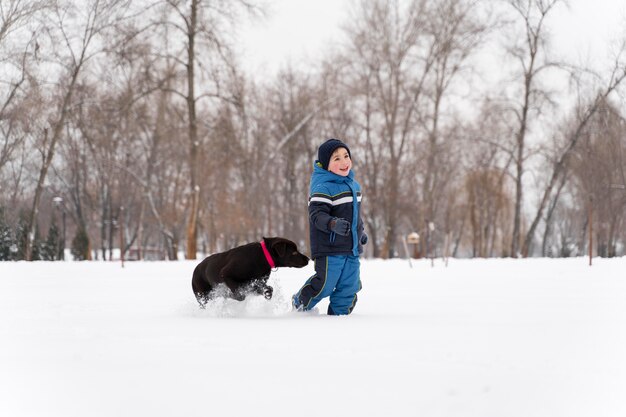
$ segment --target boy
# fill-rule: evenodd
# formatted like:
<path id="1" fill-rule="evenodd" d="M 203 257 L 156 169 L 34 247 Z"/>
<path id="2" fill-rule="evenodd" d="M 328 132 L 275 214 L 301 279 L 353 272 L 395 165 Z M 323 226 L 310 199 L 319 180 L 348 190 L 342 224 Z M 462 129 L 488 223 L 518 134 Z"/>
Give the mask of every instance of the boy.
<path id="1" fill-rule="evenodd" d="M 357 301 L 357 292 L 361 289 L 359 256 L 363 251 L 362 245 L 367 243 L 368 238 L 363 229 L 363 225 L 360 215 L 361 187 L 354 179 L 350 150 L 346 144 L 337 139 L 329 139 L 318 148 L 318 160 L 315 162 L 310 184 L 309 211 L 311 257 L 315 262 L 315 273 L 292 298 L 293 307 L 300 311 L 311 310 L 321 299 L 330 296 L 328 315 L 345 315 L 351 313 Z"/>

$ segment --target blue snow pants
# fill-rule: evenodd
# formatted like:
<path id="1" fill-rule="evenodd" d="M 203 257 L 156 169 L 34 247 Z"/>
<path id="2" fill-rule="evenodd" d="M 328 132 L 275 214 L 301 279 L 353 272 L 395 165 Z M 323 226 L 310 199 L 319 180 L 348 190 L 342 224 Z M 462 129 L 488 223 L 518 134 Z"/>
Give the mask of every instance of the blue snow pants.
<path id="1" fill-rule="evenodd" d="M 328 309 L 328 315 L 346 315 L 351 313 L 357 302 L 357 292 L 361 290 L 360 271 L 360 261 L 358 256 L 348 255 L 336 255 L 316 258 L 315 260 L 315 275 L 308 279 L 296 296 L 305 311 L 311 309 L 324 298 L 330 296 L 330 303 Z"/>

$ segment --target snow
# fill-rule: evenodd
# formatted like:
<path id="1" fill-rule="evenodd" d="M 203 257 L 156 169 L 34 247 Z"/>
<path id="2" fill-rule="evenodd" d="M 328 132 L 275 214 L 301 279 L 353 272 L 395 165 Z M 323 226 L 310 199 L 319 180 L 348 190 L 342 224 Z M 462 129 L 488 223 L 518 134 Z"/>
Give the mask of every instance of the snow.
<path id="1" fill-rule="evenodd" d="M 313 272 L 312 264 L 304 269 L 281 269 L 270 277 L 276 296 L 269 302 L 257 295 L 243 302 L 220 299 L 203 312 L 197 307 L 189 281 L 196 262 L 127 262 L 125 268 L 110 262 L 0 262 L 0 416 L 382 416 L 570 417 L 626 416 L 626 259 L 595 259 L 591 268 L 583 258 L 568 259 L 488 260 L 451 260 L 447 269 L 441 261 L 414 261 L 411 269 L 405 260 L 363 260 L 361 269 L 363 288 L 352 316 L 326 317 L 326 303 L 320 304 L 319 313 L 292 313 L 288 299 Z"/>

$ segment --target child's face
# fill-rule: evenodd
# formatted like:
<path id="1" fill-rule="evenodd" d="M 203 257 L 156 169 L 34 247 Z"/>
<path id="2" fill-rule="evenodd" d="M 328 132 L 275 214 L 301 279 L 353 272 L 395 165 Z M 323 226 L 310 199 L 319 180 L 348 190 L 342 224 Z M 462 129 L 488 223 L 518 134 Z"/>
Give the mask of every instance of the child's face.
<path id="1" fill-rule="evenodd" d="M 344 176 L 348 175 L 352 166 L 352 162 L 349 154 L 346 148 L 340 147 L 335 150 L 331 156 L 329 163 L 328 170 L 333 173 L 337 175 Z"/>

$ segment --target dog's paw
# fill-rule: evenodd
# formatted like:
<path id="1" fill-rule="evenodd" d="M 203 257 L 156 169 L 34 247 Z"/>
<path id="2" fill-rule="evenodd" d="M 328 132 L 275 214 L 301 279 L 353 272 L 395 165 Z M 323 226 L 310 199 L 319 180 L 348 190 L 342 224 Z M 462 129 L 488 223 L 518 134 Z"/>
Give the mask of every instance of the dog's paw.
<path id="1" fill-rule="evenodd" d="M 263 294 L 266 299 L 269 300 L 272 298 L 273 292 L 273 288 L 270 286 L 266 286 L 263 290 Z"/>

